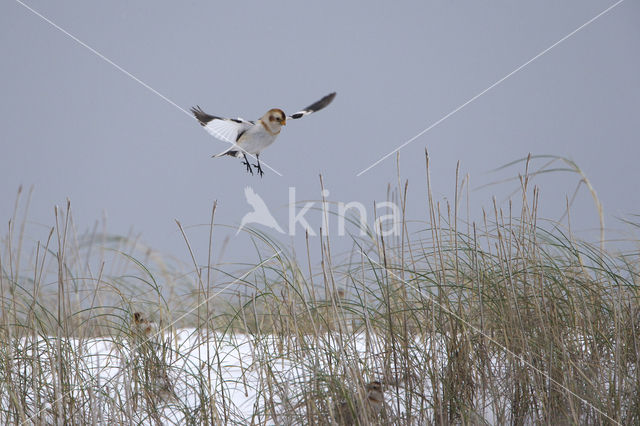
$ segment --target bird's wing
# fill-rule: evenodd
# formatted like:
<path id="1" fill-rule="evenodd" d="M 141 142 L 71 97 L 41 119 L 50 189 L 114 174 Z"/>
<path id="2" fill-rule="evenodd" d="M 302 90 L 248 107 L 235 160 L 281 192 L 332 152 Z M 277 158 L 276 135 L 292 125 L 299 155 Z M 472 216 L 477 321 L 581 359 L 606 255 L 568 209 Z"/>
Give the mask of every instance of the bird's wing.
<path id="1" fill-rule="evenodd" d="M 253 122 L 238 118 L 239 119 L 231 119 L 214 116 L 207 114 L 198 106 L 191 108 L 191 110 L 195 117 L 208 133 L 221 140 L 234 144 L 244 132 L 254 125 Z"/>
<path id="2" fill-rule="evenodd" d="M 302 110 L 295 113 L 288 117 L 288 119 L 298 119 L 317 111 L 318 111 L 326 107 L 332 102 L 336 95 L 336 93 L 334 92 L 324 97 L 318 101 L 308 106 Z"/>

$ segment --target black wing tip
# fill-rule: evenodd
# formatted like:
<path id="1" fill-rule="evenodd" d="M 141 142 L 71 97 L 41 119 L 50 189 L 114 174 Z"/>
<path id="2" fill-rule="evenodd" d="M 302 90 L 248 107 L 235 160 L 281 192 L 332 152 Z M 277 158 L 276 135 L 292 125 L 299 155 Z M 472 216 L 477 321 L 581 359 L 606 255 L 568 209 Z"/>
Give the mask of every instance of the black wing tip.
<path id="1" fill-rule="evenodd" d="M 209 122 L 219 117 L 216 117 L 205 113 L 199 105 L 195 105 L 197 106 L 191 108 L 190 110 L 202 126 L 206 126 Z"/>
<path id="2" fill-rule="evenodd" d="M 310 105 L 301 111 L 294 114 L 289 117 L 293 119 L 298 119 L 304 116 L 323 109 L 329 105 L 333 100 L 337 94 L 336 92 L 332 92 L 316 102 Z"/>
<path id="3" fill-rule="evenodd" d="M 325 96 L 314 104 L 312 105 L 316 108 L 312 111 L 317 111 L 324 108 L 330 104 L 333 101 L 337 94 L 336 92 L 333 92 Z"/>
<path id="4" fill-rule="evenodd" d="M 198 104 L 194 107 L 191 107 L 190 111 L 191 111 L 194 116 L 199 122 L 202 126 L 205 126 L 210 120 L 205 119 L 207 115 Z"/>

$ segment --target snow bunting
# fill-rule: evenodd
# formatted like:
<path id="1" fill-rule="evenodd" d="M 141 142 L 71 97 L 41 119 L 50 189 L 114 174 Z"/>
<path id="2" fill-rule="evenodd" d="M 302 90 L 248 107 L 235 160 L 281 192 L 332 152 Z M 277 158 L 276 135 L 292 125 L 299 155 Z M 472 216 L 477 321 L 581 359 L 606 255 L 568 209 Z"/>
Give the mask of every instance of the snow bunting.
<path id="1" fill-rule="evenodd" d="M 365 388 L 366 392 L 365 396 L 366 400 L 361 402 L 354 393 L 353 398 L 353 410 L 347 401 L 342 401 L 336 408 L 337 419 L 338 424 L 348 426 L 356 424 L 361 424 L 361 420 L 374 419 L 381 413 L 384 406 L 384 389 L 383 384 L 379 381 L 374 381 L 366 384 Z"/>
<path id="2" fill-rule="evenodd" d="M 140 336 L 147 336 L 151 335 L 152 331 L 154 331 L 154 325 L 147 319 L 144 316 L 141 312 L 135 312 L 133 315 L 134 322 L 133 327 L 134 332 Z"/>
<path id="3" fill-rule="evenodd" d="M 277 108 L 270 109 L 258 121 L 248 121 L 241 118 L 233 119 L 218 117 L 207 114 L 198 106 L 191 108 L 193 114 L 207 132 L 219 139 L 232 144 L 229 148 L 213 156 L 214 158 L 229 155 L 235 157 L 243 156 L 246 170 L 254 175 L 246 154 L 256 155 L 257 164 L 253 164 L 259 174 L 263 176 L 263 171 L 260 165 L 259 156 L 261 152 L 275 141 L 287 119 L 298 119 L 324 108 L 330 104 L 336 96 L 334 92 L 290 116 L 286 116 L 282 110 Z"/>
<path id="4" fill-rule="evenodd" d="M 133 322 L 131 325 L 131 330 L 133 333 L 134 337 L 140 338 L 143 340 L 153 340 L 157 342 L 162 338 L 161 333 L 161 328 L 159 323 L 152 321 L 141 312 L 134 312 L 133 317 Z"/>

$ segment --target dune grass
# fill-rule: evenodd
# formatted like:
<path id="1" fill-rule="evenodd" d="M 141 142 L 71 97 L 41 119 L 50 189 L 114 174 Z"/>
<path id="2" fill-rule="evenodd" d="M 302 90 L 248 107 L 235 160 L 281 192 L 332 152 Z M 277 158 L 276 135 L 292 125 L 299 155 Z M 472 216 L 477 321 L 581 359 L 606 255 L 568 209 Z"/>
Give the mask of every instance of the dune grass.
<path id="1" fill-rule="evenodd" d="M 255 265 L 214 265 L 210 249 L 206 264 L 181 265 L 144 247 L 133 235 L 117 239 L 97 230 L 79 236 L 74 228 L 70 206 L 56 210 L 55 224 L 45 236 L 32 243 L 25 225 L 28 201 L 19 201 L 0 250 L 0 424 L 94 423 L 157 424 L 640 424 L 638 252 L 606 251 L 600 240 L 594 244 L 579 240 L 559 224 L 538 218 L 537 193 L 527 173 L 519 177 L 520 196 L 504 210 L 495 205 L 479 224 L 460 221 L 458 193 L 451 205 L 434 201 L 427 181 L 426 220 L 417 232 L 409 232 L 408 219 L 403 219 L 401 235 L 386 239 L 369 230 L 367 237 L 353 237 L 353 250 L 346 255 L 332 255 L 329 235 L 307 241 L 321 246 L 320 258 L 292 253 L 267 234 L 249 229 L 261 260 Z M 380 410 L 367 401 L 371 382 L 381 382 L 385 402 Z M 399 182 L 392 196 L 401 206 L 406 204 L 406 183 Z M 207 233 L 215 246 L 214 205 Z"/>

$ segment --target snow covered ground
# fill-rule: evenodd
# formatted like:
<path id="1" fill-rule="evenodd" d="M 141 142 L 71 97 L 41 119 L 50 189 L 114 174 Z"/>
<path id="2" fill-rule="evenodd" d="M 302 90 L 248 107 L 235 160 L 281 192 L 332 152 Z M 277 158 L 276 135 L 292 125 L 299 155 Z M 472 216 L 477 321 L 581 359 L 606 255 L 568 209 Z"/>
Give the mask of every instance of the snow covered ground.
<path id="1" fill-rule="evenodd" d="M 388 386 L 389 379 L 380 373 L 383 342 L 371 336 L 353 335 L 310 337 L 302 340 L 268 335 L 225 334 L 217 333 L 203 334 L 194 329 L 182 329 L 163 336 L 139 336 L 128 339 L 97 338 L 61 341 L 60 349 L 55 338 L 39 339 L 36 346 L 29 337 L 21 340 L 26 360 L 38 359 L 39 363 L 24 362 L 21 367 L 25 376 L 40 375 L 49 386 L 40 387 L 27 398 L 34 404 L 28 412 L 30 418 L 53 422 L 56 405 L 64 401 L 55 387 L 59 376 L 54 355 L 60 350 L 74 365 L 73 373 L 64 380 L 71 386 L 61 387 L 74 401 L 86 399 L 98 423 L 120 422 L 123 416 L 131 416 L 138 424 L 184 424 L 201 409 L 211 409 L 221 424 L 299 424 L 306 419 L 310 395 L 318 395 L 315 408 L 329 425 L 338 397 L 329 395 L 337 389 L 357 394 L 357 388 L 367 381 L 378 380 L 385 382 L 385 419 L 405 414 L 407 398 L 402 381 L 408 378 L 395 379 L 397 386 Z M 358 365 L 366 375 L 354 380 L 345 365 Z M 414 395 L 415 410 L 426 409 L 428 401 L 421 401 Z M 428 347 L 422 346 L 425 350 L 416 356 L 427 356 Z M 205 395 L 210 401 L 203 401 Z"/>
<path id="2" fill-rule="evenodd" d="M 365 333 L 328 333 L 299 337 L 239 333 L 201 332 L 195 329 L 181 329 L 162 335 L 155 334 L 155 328 L 119 337 L 78 339 L 39 338 L 36 345 L 31 337 L 22 337 L 17 346 L 15 376 L 17 386 L 28 391 L 23 395 L 26 407 L 24 423 L 56 424 L 56 413 L 63 413 L 62 418 L 80 423 L 190 424 L 206 418 L 209 423 L 227 424 L 293 425 L 314 423 L 335 425 L 336 407 L 349 394 L 357 401 L 363 396 L 364 383 L 376 380 L 384 384 L 384 410 L 373 419 L 372 424 L 426 424 L 437 421 L 434 399 L 443 396 L 442 385 L 450 371 L 475 371 L 477 364 L 468 368 L 457 366 L 446 354 L 451 352 L 442 341 L 435 343 L 416 336 L 412 345 L 407 345 L 404 357 L 415 364 L 395 366 L 393 356 L 387 356 L 388 342 L 377 336 Z M 477 382 L 468 386 L 474 409 L 465 419 L 474 424 L 497 424 L 509 422 L 513 390 L 507 387 L 478 392 L 477 377 L 454 377 L 462 386 L 456 392 L 466 392 L 465 381 Z M 492 356 L 487 369 L 498 375 L 508 375 L 513 366 L 507 356 Z M 9 406 L 10 391 L 0 398 L 3 407 Z M 537 419 L 527 418 L 523 424 L 535 424 Z M 434 382 L 439 389 L 434 396 Z"/>

